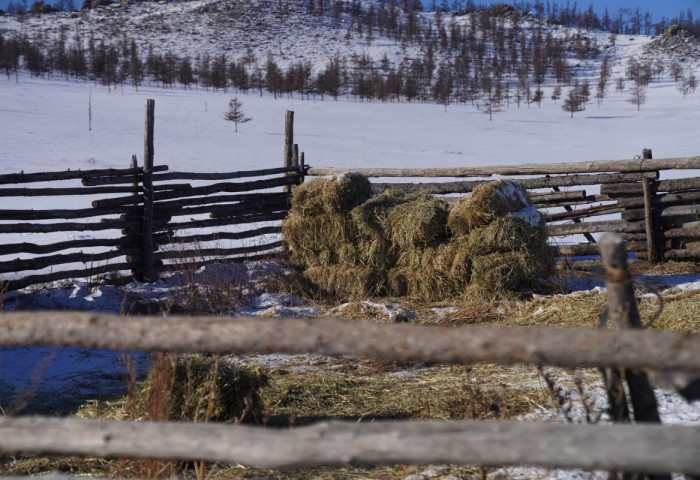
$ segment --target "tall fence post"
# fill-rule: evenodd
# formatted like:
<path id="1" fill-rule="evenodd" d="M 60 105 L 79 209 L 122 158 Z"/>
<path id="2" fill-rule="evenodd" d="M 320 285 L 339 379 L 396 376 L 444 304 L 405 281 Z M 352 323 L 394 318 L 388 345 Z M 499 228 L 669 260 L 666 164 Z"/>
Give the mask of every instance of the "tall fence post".
<path id="1" fill-rule="evenodd" d="M 645 214 L 645 225 L 647 249 L 647 258 L 649 262 L 656 263 L 659 258 L 659 253 L 656 244 L 656 236 L 654 216 L 653 205 L 653 201 L 654 193 L 651 184 L 652 180 L 646 176 L 643 179 L 644 212 Z M 643 149 L 642 160 L 648 160 L 652 159 L 652 153 L 651 149 Z"/>
<path id="2" fill-rule="evenodd" d="M 628 267 L 626 246 L 624 239 L 620 235 L 613 233 L 607 233 L 600 238 L 599 246 L 601 255 L 606 272 L 607 304 L 607 315 L 614 328 L 621 329 L 643 329 L 636 302 L 631 274 Z M 656 398 L 652 387 L 648 380 L 646 373 L 640 370 L 625 369 L 620 371 L 620 378 L 627 381 L 634 418 L 637 423 L 660 423 Z M 651 480 L 671 480 L 670 475 L 647 475 L 642 477 Z M 627 403 L 622 389 L 617 395 L 622 396 L 621 401 Z M 618 405 L 611 405 L 611 408 L 627 409 Z M 609 391 L 608 395 L 611 399 L 614 394 Z M 613 387 L 620 387 L 620 383 Z"/>
<path id="3" fill-rule="evenodd" d="M 293 129 L 294 119 L 294 111 L 286 111 L 285 118 L 285 128 L 284 151 L 284 167 L 292 167 L 294 163 L 294 133 Z M 283 188 L 287 193 L 291 193 L 292 187 L 288 185 Z M 290 173 L 285 174 L 290 176 Z"/>
<path id="4" fill-rule="evenodd" d="M 154 118 L 155 100 L 151 99 L 146 99 L 146 106 L 143 171 L 142 179 L 143 191 L 143 245 L 142 249 L 143 277 L 144 281 L 155 281 L 154 253 L 153 236 L 153 212 L 154 194 L 152 182 L 152 178 L 154 158 Z"/>

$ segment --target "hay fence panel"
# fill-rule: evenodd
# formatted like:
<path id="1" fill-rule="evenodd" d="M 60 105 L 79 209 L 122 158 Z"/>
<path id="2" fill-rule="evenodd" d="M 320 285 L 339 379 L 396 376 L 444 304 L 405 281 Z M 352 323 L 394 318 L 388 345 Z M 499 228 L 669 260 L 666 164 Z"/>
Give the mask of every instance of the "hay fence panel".
<path id="1" fill-rule="evenodd" d="M 609 160 L 563 163 L 463 168 L 377 168 L 351 169 L 375 180 L 383 178 L 412 178 L 414 182 L 373 182 L 374 192 L 390 190 L 406 193 L 425 191 L 434 195 L 453 195 L 444 199 L 455 202 L 454 195 L 468 194 L 479 185 L 492 180 L 505 178 L 519 181 L 530 192 L 533 205 L 540 209 L 546 209 L 544 215 L 559 256 L 565 257 L 597 254 L 597 245 L 592 234 L 602 232 L 619 232 L 629 241 L 628 246 L 639 258 L 653 261 L 700 258 L 700 208 L 696 205 L 700 199 L 700 177 L 673 179 L 660 179 L 662 172 L 686 169 L 700 169 L 700 156 L 653 159 L 651 149 L 644 149 L 641 156 L 633 160 Z M 349 169 L 317 167 L 307 169 L 306 174 L 310 176 L 338 175 Z M 565 244 L 566 238 L 572 235 L 584 235 L 587 242 L 575 244 Z M 589 194 L 582 187 L 596 187 L 599 193 Z M 600 217 L 614 215 L 620 220 L 595 220 Z"/>
<path id="2" fill-rule="evenodd" d="M 382 360 L 418 360 L 430 363 L 492 363 L 626 368 L 619 376 L 627 381 L 637 424 L 569 424 L 492 421 L 376 421 L 371 423 L 327 422 L 285 430 L 238 425 L 165 422 L 137 422 L 35 417 L 0 417 L 0 455 L 33 454 L 218 461 L 267 468 L 357 464 L 435 464 L 528 465 L 549 468 L 605 469 L 610 471 L 643 472 L 649 478 L 670 479 L 669 472 L 700 475 L 700 426 L 655 425 L 656 404 L 645 404 L 643 417 L 633 395 L 650 387 L 641 369 L 697 372 L 700 368 L 700 335 L 642 330 L 635 315 L 634 296 L 623 239 L 611 234 L 601 240 L 601 249 L 608 274 L 608 309 L 617 329 L 602 330 L 531 327 L 455 327 L 360 323 L 326 319 L 277 319 L 202 317 L 127 317 L 79 312 L 21 312 L 0 314 L 0 340 L 7 346 L 63 345 L 120 350 L 286 353 L 310 353 L 372 358 Z"/>
<path id="3" fill-rule="evenodd" d="M 153 165 L 154 102 L 148 100 L 146 107 L 146 125 L 144 143 L 144 166 L 138 166 L 134 155 L 129 168 L 57 171 L 0 175 L 0 198 L 74 197 L 87 205 L 81 208 L 0 209 L 0 234 L 27 234 L 27 241 L 0 244 L 0 255 L 10 259 L 0 259 L 0 289 L 13 290 L 37 283 L 128 272 L 140 279 L 153 280 L 161 273 L 184 268 L 195 268 L 221 261 L 232 262 L 266 258 L 277 253 L 282 248 L 280 223 L 290 209 L 290 193 L 286 190 L 302 181 L 303 173 L 298 154 L 292 154 L 290 163 L 284 167 L 215 173 L 170 172 L 168 165 Z M 49 243 L 41 242 L 42 234 L 62 232 L 75 239 Z M 82 262 L 85 268 L 67 269 L 63 266 Z M 240 247 L 221 244 L 229 241 L 246 241 Z M 88 232 L 104 238 L 83 238 Z M 6 274 L 14 274 L 14 279 L 2 281 Z M 298 147 L 292 144 L 292 152 L 298 152 Z M 51 269 L 47 273 L 31 272 Z"/>

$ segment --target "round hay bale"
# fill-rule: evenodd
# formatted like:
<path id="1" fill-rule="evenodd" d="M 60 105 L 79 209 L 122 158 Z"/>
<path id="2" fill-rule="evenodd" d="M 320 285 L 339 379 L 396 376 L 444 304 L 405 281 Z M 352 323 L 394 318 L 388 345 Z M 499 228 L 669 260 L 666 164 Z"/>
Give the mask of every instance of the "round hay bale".
<path id="1" fill-rule="evenodd" d="M 388 218 L 390 213 L 396 206 L 406 202 L 406 197 L 387 191 L 371 198 L 353 209 L 350 213 L 353 222 L 359 234 L 370 237 L 380 237 L 388 240 Z"/>
<path id="2" fill-rule="evenodd" d="M 292 199 L 292 212 L 297 212 L 307 216 L 314 216 L 326 213 L 346 213 L 356 206 L 361 204 L 371 197 L 372 191 L 371 185 L 367 178 L 356 172 L 350 172 L 339 176 L 318 178 L 305 182 L 294 189 Z"/>
<path id="3" fill-rule="evenodd" d="M 302 275 L 316 287 L 321 295 L 338 299 L 349 299 L 354 300 L 383 295 L 385 291 L 385 278 L 379 270 L 369 267 L 357 267 L 341 265 L 337 266 L 326 266 L 307 268 Z"/>
<path id="4" fill-rule="evenodd" d="M 447 203 L 428 194 L 421 194 L 404 203 L 398 204 L 389 211 L 386 222 L 392 243 L 401 249 L 407 249 L 415 247 L 424 247 L 447 238 L 447 229 L 448 207 Z"/>
<path id="5" fill-rule="evenodd" d="M 530 205 L 526 191 L 520 183 L 508 180 L 500 180 L 480 185 L 474 189 L 470 196 L 462 199 L 453 207 L 449 214 L 447 226 L 456 236 L 466 235 L 474 228 L 486 225 L 510 212 L 516 212 Z"/>

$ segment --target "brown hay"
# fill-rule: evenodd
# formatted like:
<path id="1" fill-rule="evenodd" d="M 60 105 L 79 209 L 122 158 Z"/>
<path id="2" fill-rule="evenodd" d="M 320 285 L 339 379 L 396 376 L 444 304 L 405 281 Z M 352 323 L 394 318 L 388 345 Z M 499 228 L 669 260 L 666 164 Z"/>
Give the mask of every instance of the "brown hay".
<path id="1" fill-rule="evenodd" d="M 338 252 L 349 244 L 355 236 L 355 232 L 351 223 L 347 217 L 339 214 L 328 214 L 315 216 L 305 215 L 301 213 L 292 211 L 282 225 L 282 234 L 292 250 L 291 260 L 293 264 L 303 267 L 308 266 L 328 266 L 338 263 Z"/>
<path id="2" fill-rule="evenodd" d="M 447 227 L 448 207 L 447 203 L 428 194 L 420 194 L 409 201 L 397 205 L 389 211 L 386 221 L 390 238 L 394 245 L 403 250 L 417 247 L 423 248 L 436 242 L 444 241 L 447 237 Z"/>
<path id="3" fill-rule="evenodd" d="M 385 291 L 385 278 L 381 271 L 370 267 L 326 266 L 307 268 L 302 275 L 316 287 L 321 295 L 338 299 L 362 299 L 382 295 Z"/>
<path id="4" fill-rule="evenodd" d="M 526 252 L 538 249 L 542 244 L 546 244 L 547 234 L 544 225 L 533 227 L 524 219 L 511 215 L 507 215 L 496 220 L 485 227 L 473 229 L 468 236 L 468 246 L 471 256 L 476 256 L 502 252 Z"/>
<path id="5" fill-rule="evenodd" d="M 335 177 L 327 177 L 314 179 L 304 183 L 295 188 L 292 200 L 292 212 L 313 216 L 325 213 L 345 213 L 369 199 L 372 193 L 371 184 L 364 176 L 351 172 Z"/>
<path id="6" fill-rule="evenodd" d="M 510 212 L 515 212 L 529 205 L 526 190 L 519 183 L 507 180 L 500 180 L 480 185 L 474 189 L 470 196 L 462 199 L 450 210 L 447 227 L 457 236 L 466 235 L 474 228 L 487 225 L 498 218 L 504 216 Z"/>
<path id="7" fill-rule="evenodd" d="M 515 290 L 523 286 L 533 284 L 538 278 L 536 270 L 532 267 L 532 256 L 519 252 L 509 252 L 507 253 L 495 253 L 472 258 L 472 268 L 471 283 L 487 292 L 498 293 Z"/>

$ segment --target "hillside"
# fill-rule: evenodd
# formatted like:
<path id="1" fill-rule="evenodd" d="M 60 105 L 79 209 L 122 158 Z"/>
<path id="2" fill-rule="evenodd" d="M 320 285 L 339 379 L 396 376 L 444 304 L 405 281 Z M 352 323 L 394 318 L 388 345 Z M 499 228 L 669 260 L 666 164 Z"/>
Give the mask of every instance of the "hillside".
<path id="1" fill-rule="evenodd" d="M 2 58 L 7 75 L 23 66 L 34 76 L 60 75 L 94 80 L 106 85 L 156 83 L 166 87 L 199 85 L 207 88 L 268 91 L 276 95 L 351 95 L 361 99 L 423 101 L 470 104 L 495 112 L 516 104 L 547 101 L 552 94 L 546 88 L 560 86 L 552 101 L 562 96 L 561 89 L 583 82 L 573 93 L 589 102 L 594 85 L 599 103 L 613 87 L 613 80 L 623 77 L 645 88 L 653 81 L 671 75 L 676 83 L 688 78 L 700 58 L 700 40 L 678 28 L 653 40 L 650 36 L 613 35 L 599 30 L 563 27 L 506 6 L 455 12 L 421 12 L 382 1 L 312 2 L 297 0 L 247 2 L 242 0 L 194 0 L 190 2 L 113 4 L 76 12 L 0 17 L 0 31 L 5 39 Z"/>

